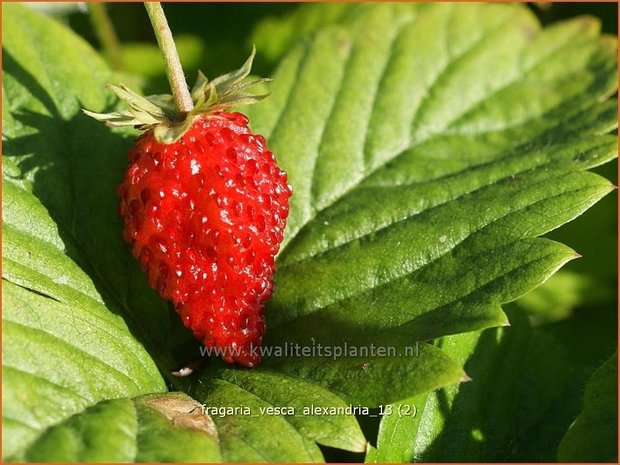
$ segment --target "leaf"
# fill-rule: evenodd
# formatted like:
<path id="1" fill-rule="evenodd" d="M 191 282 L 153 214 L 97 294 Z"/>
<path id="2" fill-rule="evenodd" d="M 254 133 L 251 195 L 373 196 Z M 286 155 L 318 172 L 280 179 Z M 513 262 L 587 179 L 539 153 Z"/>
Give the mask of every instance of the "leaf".
<path id="1" fill-rule="evenodd" d="M 72 265 L 69 270 L 60 266 L 57 259 L 33 255 L 40 263 L 49 264 L 41 273 L 24 280 L 16 262 L 24 263 L 25 252 L 15 259 L 15 267 L 4 266 L 5 277 L 38 292 L 48 292 L 55 298 L 62 298 L 67 289 L 54 287 L 51 282 L 59 279 L 84 286 L 74 275 L 85 276 L 69 257 L 73 259 L 89 272 L 93 281 L 87 280 L 89 292 L 101 301 L 100 292 L 105 296 L 105 305 L 129 319 L 133 316 L 138 318 L 135 327 L 140 338 L 151 343 L 149 347 L 156 356 L 158 345 L 164 350 L 170 350 L 161 316 L 150 318 L 143 312 L 150 310 L 156 315 L 166 314 L 166 309 L 156 296 L 153 305 L 141 272 L 136 270 L 137 283 L 133 278 L 135 265 L 120 239 L 114 188 L 126 162 L 120 156 L 117 164 L 115 156 L 126 149 L 118 148 L 128 142 L 92 124 L 79 113 L 79 104 L 70 109 L 68 120 L 50 103 L 53 118 L 45 120 L 31 118 L 24 122 L 21 113 L 24 107 L 22 99 L 40 112 L 50 110 L 38 108 L 39 101 L 31 92 L 39 88 L 34 83 L 23 78 L 25 71 L 9 57 L 5 82 L 10 89 L 8 102 L 13 105 L 12 111 L 4 113 L 5 120 L 14 122 L 4 126 L 8 140 L 5 163 L 5 203 L 11 198 L 9 194 L 15 190 L 14 213 L 11 217 L 21 230 L 31 231 L 61 250 L 56 254 Z M 314 441 L 355 450 L 363 450 L 365 440 L 353 415 L 324 420 L 312 417 L 287 420 L 273 415 L 273 424 L 283 426 L 294 444 L 302 444 L 309 450 L 305 455 L 292 446 L 272 452 L 286 461 L 296 457 L 322 461 L 322 456 Z M 127 456 L 127 449 L 135 446 L 120 447 L 127 439 L 120 433 L 109 440 L 120 444 L 115 450 L 126 455 L 120 456 L 106 455 L 105 449 L 72 449 L 72 443 L 58 456 L 49 456 L 58 460 L 84 460 L 97 457 L 104 460 L 183 461 L 192 459 L 192 455 L 180 455 L 183 451 L 169 445 L 177 439 L 168 432 L 162 437 L 154 436 L 155 431 L 144 440 L 140 454 Z M 46 445 L 54 442 L 84 416 L 89 419 L 92 412 L 88 411 L 67 426 L 63 423 L 45 433 L 45 439 L 27 450 L 28 443 L 14 444 L 13 452 L 28 450 L 29 457 L 40 459 L 48 454 Z M 300 395 L 314 393 L 310 398 L 318 405 L 344 405 L 343 401 L 324 389 L 299 380 L 292 380 Z M 11 20 L 18 24 L 22 21 L 36 22 L 29 28 L 42 34 L 48 29 L 57 27 L 21 10 L 11 10 Z M 66 415 L 45 425 L 57 424 L 67 416 L 82 410 L 86 405 L 71 409 L 64 397 L 60 397 L 58 402 L 48 406 Z M 55 218 L 44 221 L 33 214 L 23 215 L 32 208 L 28 202 L 35 203 L 47 218 L 47 211 L 27 189 L 42 199 Z M 80 139 L 73 144 L 59 146 L 57 153 L 49 154 L 49 140 L 64 140 L 66 132 Z M 58 362 L 71 354 L 53 359 L 33 358 L 33 362 L 50 371 L 59 370 Z M 21 239 L 8 243 L 9 235 L 5 233 L 5 253 L 16 253 L 19 247 L 26 247 Z M 117 403 L 98 407 L 94 413 L 97 422 L 99 407 L 104 410 L 103 415 L 115 415 Z M 55 80 L 64 70 L 48 66 L 46 72 Z M 130 417 L 118 419 L 119 428 L 128 427 L 124 422 L 135 423 L 135 412 Z M 131 357 L 137 343 L 120 340 Z M 110 77 L 102 67 L 95 80 L 104 82 Z M 84 441 L 95 438 L 97 431 L 85 430 Z M 170 364 L 163 355 L 157 361 L 165 370 Z M 71 181 L 80 196 L 67 189 L 67 179 Z M 213 461 L 215 457 L 202 455 L 192 460 Z M 162 390 L 162 384 L 158 385 L 137 394 Z M 67 38 L 64 30 L 55 30 L 63 37 L 73 43 L 75 38 Z M 262 434 L 266 431 L 260 422 L 254 428 Z M 18 46 L 7 40 L 4 45 L 10 50 Z M 66 95 L 60 95 L 58 101 L 74 100 Z M 80 147 L 89 154 L 85 161 L 82 151 L 75 151 Z M 39 171 L 45 166 L 50 166 L 42 177 Z M 95 139 L 90 141 L 81 131 L 85 131 Z M 73 311 L 83 318 L 80 306 Z M 36 66 L 41 60 L 33 60 L 28 66 Z M 227 439 L 226 428 L 222 428 L 221 436 Z M 25 90 L 20 86 L 23 82 L 30 84 Z M 64 256 L 65 243 L 71 245 Z M 28 50 L 39 50 L 35 43 Z M 47 398 L 39 398 L 40 403 L 47 402 Z M 5 215 L 11 213 L 5 204 Z M 47 244 L 41 253 L 49 252 Z M 43 49 L 39 52 L 45 57 L 47 52 Z M 15 56 L 26 53 L 20 49 Z M 13 391 L 21 385 L 16 381 Z M 24 403 L 15 398 L 17 406 Z M 7 438 L 13 432 L 7 428 Z M 5 56 L 13 56 L 5 49 Z M 93 90 L 98 96 L 102 90 Z M 65 77 L 68 86 L 71 80 Z M 296 427 L 306 436 L 301 436 Z M 5 217 L 5 228 L 9 222 Z"/>
<path id="2" fill-rule="evenodd" d="M 203 375 L 196 397 L 202 400 L 207 407 L 216 409 L 212 416 L 218 428 L 224 461 L 229 462 L 268 461 L 272 462 L 285 461 L 323 462 L 323 456 L 315 443 L 351 451 L 365 451 L 366 441 L 355 418 L 355 412 L 346 409 L 350 406 L 336 395 L 319 385 L 300 378 L 260 368 L 250 371 L 226 367 L 210 371 Z M 326 413 L 315 414 L 320 409 Z"/>
<path id="3" fill-rule="evenodd" d="M 32 444 L 19 459 L 31 462 L 100 462 L 104 461 L 125 462 L 217 462 L 220 458 L 215 426 L 210 418 L 202 413 L 202 406 L 192 399 L 180 393 L 152 395 L 134 399 L 115 399 L 101 402 L 49 429 Z"/>
<path id="4" fill-rule="evenodd" d="M 357 7 L 348 3 L 333 2 L 320 7 L 310 4 L 302 4 L 297 7 L 292 14 L 286 14 L 284 18 L 273 16 L 265 18 L 257 24 L 251 34 L 249 42 L 255 44 L 259 53 L 272 65 L 276 64 L 296 42 L 318 29 L 332 24 L 341 22 L 351 10 L 355 11 Z"/>
<path id="5" fill-rule="evenodd" d="M 373 457 L 374 462 L 447 462 L 460 460 L 474 462 L 552 460 L 556 445 L 574 413 L 570 400 L 579 391 L 578 375 L 562 345 L 542 331 L 532 330 L 522 314 L 515 312 L 511 314 L 512 327 L 445 337 L 439 344 L 446 353 L 463 364 L 472 381 L 456 386 L 446 387 L 434 393 L 420 395 L 394 405 L 392 414 L 384 416 L 380 425 L 376 451 Z M 525 456 L 533 442 L 535 456 Z M 558 411 L 557 404 L 564 406 L 564 411 Z"/>
<path id="6" fill-rule="evenodd" d="M 608 181 L 584 171 L 616 156 L 616 137 L 603 135 L 616 125 L 616 101 L 604 102 L 615 90 L 615 40 L 599 36 L 597 23 L 584 17 L 543 30 L 523 6 L 427 4 L 423 5 L 361 5 L 340 25 L 321 29 L 291 50 L 275 73 L 271 99 L 248 110 L 255 131 L 265 134 L 295 189 L 283 249 L 279 255 L 278 288 L 268 306 L 268 343 L 320 341 L 326 343 L 369 343 L 379 336 L 409 342 L 505 324 L 500 306 L 539 285 L 576 254 L 560 244 L 537 238 L 580 214 L 614 187 Z"/>
<path id="7" fill-rule="evenodd" d="M 571 264 L 570 269 L 575 272 L 591 280 L 596 287 L 607 287 L 607 290 L 601 289 L 606 295 L 599 296 L 608 304 L 616 306 L 617 272 L 617 235 L 615 231 L 618 200 L 618 194 L 617 189 L 604 198 L 584 215 L 573 222 L 558 230 L 551 233 L 549 238 L 566 243 L 577 250 L 583 255 L 583 259 Z M 594 170 L 599 174 L 608 178 L 617 185 L 618 163 L 615 159 L 613 162 L 600 167 Z M 597 298 L 598 290 L 594 290 L 588 295 L 582 297 L 589 300 Z M 598 231 L 597 240 L 593 242 L 591 234 L 593 230 Z"/>
<path id="8" fill-rule="evenodd" d="M 207 406 L 232 409 L 224 418 L 213 417 L 218 427 L 224 460 L 234 462 L 263 461 L 322 461 L 322 457 L 314 443 L 356 452 L 363 452 L 368 446 L 354 416 L 368 414 L 365 408 L 400 399 L 412 393 L 426 392 L 448 384 L 459 382 L 465 375 L 459 366 L 437 349 L 427 344 L 409 347 L 399 347 L 376 341 L 376 352 L 365 355 L 352 356 L 354 350 L 362 351 L 369 348 L 340 347 L 341 353 L 330 359 L 324 356 L 280 356 L 278 351 L 294 350 L 286 347 L 264 347 L 273 350 L 271 357 L 267 357 L 261 366 L 250 371 L 231 367 L 216 369 L 210 367 L 197 378 L 199 387 L 193 395 Z M 234 407 L 247 406 L 248 412 L 234 412 Z M 264 411 L 268 406 L 282 410 L 269 413 Z M 287 438 L 286 443 L 295 446 L 291 448 L 281 443 L 282 438 Z M 262 433 L 266 429 L 272 432 L 268 438 Z"/>
<path id="9" fill-rule="evenodd" d="M 84 42 L 55 21 L 41 16 L 17 5 L 3 5 L 4 16 L 3 43 L 3 104 L 9 111 L 3 114 L 3 159 L 12 161 L 19 173 L 10 178 L 26 184 L 47 211 L 55 224 L 62 243 L 69 244 L 67 255 L 88 274 L 95 288 L 110 310 L 123 316 L 132 332 L 147 349 L 162 371 L 169 372 L 174 363 L 168 351 L 170 336 L 181 325 L 178 319 L 170 319 L 168 307 L 147 285 L 144 275 L 132 258 L 119 232 L 122 228 L 115 191 L 127 162 L 125 157 L 131 142 L 128 132 L 112 131 L 82 113 L 81 108 L 106 111 L 113 109 L 111 97 L 104 87 L 113 77 L 101 58 Z"/>
<path id="10" fill-rule="evenodd" d="M 322 462 L 323 458 L 318 448 L 313 442 L 306 439 L 281 415 L 261 413 L 261 408 L 266 408 L 271 405 L 256 396 L 231 383 L 221 380 L 214 380 L 208 388 L 211 392 L 204 403 L 210 408 L 221 409 L 230 409 L 230 413 L 225 413 L 220 416 L 212 415 L 217 426 L 223 457 L 226 462 L 280 462 L 284 461 L 303 462 Z"/>
<path id="11" fill-rule="evenodd" d="M 587 383 L 583 400 L 583 409 L 560 443 L 558 453 L 558 460 L 564 462 L 616 462 L 618 458 L 617 439 L 618 420 L 617 416 L 618 404 L 617 393 L 618 389 L 617 382 L 618 378 L 617 365 L 617 352 L 595 372 Z"/>
<path id="12" fill-rule="evenodd" d="M 3 394 L 6 402 L 3 409 L 3 430 L 8 441 L 3 441 L 3 457 L 10 456 L 35 439 L 44 429 L 101 400 L 162 391 L 165 386 L 154 363 L 141 345 L 134 339 L 121 318 L 109 312 L 89 277 L 71 260 L 54 224 L 43 207 L 32 194 L 7 181 L 3 186 L 3 383 Z"/>
<path id="13" fill-rule="evenodd" d="M 409 346 L 391 344 L 386 340 L 378 339 L 372 343 L 374 350 L 364 346 L 333 347 L 332 358 L 328 356 L 271 358 L 265 361 L 264 366 L 268 369 L 309 380 L 325 387 L 334 392 L 351 404 L 372 407 L 405 398 L 414 394 L 431 391 L 443 386 L 457 383 L 465 379 L 466 375 L 460 366 L 440 351 L 428 344 L 416 344 Z M 368 349 L 366 355 L 364 349 Z"/>
<path id="14" fill-rule="evenodd" d="M 255 370 L 251 372 L 226 368 L 218 370 L 210 375 L 215 379 L 234 384 L 247 393 L 274 407 L 290 407 L 294 409 L 294 415 L 284 415 L 287 421 L 305 438 L 323 445 L 347 450 L 361 452 L 365 450 L 366 441 L 353 414 L 345 414 L 322 416 L 317 416 L 310 414 L 304 414 L 304 409 L 313 408 L 332 408 L 345 409 L 349 406 L 340 398 L 325 388 L 301 378 L 288 376 L 281 373 L 265 370 Z M 213 390 L 207 389 L 208 393 L 205 399 L 208 404 L 213 395 Z M 221 385 L 217 381 L 212 383 L 216 388 Z"/>
<path id="15" fill-rule="evenodd" d="M 217 462 L 221 461 L 217 431 L 213 420 L 205 413 L 202 405 L 184 394 L 176 392 L 163 395 L 155 395 L 145 396 L 134 401 L 137 411 L 138 420 L 140 425 L 137 438 L 138 452 L 133 461 L 138 462 Z"/>
<path id="16" fill-rule="evenodd" d="M 68 45 L 70 55 L 79 56 L 83 67 L 100 65 L 97 57 L 80 42 L 67 39 L 67 33 L 49 20 L 39 20 L 35 13 L 24 11 L 23 7 L 2 5 L 11 17 L 4 30 L 3 53 L 6 74 L 3 84 L 3 104 L 10 112 L 3 112 L 4 149 L 3 166 L 3 352 L 3 394 L 6 401 L 3 410 L 3 457 L 12 456 L 36 439 L 45 429 L 102 400 L 165 391 L 165 385 L 153 360 L 132 334 L 122 318 L 109 311 L 119 311 L 119 305 L 111 302 L 109 292 L 101 292 L 101 284 L 73 233 L 76 216 L 64 211 L 67 221 L 60 225 L 33 193 L 41 194 L 40 183 L 32 176 L 23 176 L 20 169 L 30 169 L 50 181 L 63 159 L 49 158 L 51 146 L 63 154 L 69 140 L 61 132 L 48 139 L 39 139 L 32 127 L 24 126 L 16 109 L 28 98 L 33 110 L 44 112 L 55 104 L 42 90 L 30 74 L 24 74 L 11 53 L 14 35 L 10 31 L 22 24 L 24 33 L 35 33 L 40 21 L 51 24 L 49 42 L 59 41 L 58 46 Z M 55 180 L 63 189 L 54 190 L 52 183 L 42 190 L 48 194 L 48 207 L 70 204 L 64 177 Z M 24 149 L 36 143 L 38 149 L 25 152 L 18 166 L 11 157 L 18 133 L 23 135 Z M 20 50 L 32 66 L 42 66 L 41 61 L 31 58 L 37 47 Z M 75 74 L 63 83 L 75 82 L 79 92 L 82 67 L 76 65 L 72 70 Z M 58 101 L 58 112 L 76 104 L 74 97 Z M 54 87 L 61 81 L 43 79 L 43 85 Z M 62 127 L 61 121 L 50 120 L 50 129 Z M 23 86 L 30 86 L 37 96 L 25 92 Z M 34 23 L 26 27 L 22 22 L 27 19 Z M 82 213 L 92 216 L 90 210 Z"/>
<path id="17" fill-rule="evenodd" d="M 577 357 L 593 352 L 593 345 L 602 343 L 604 333 L 609 333 L 609 347 L 617 346 L 617 337 L 615 331 L 584 330 L 583 324 L 589 324 L 598 319 L 595 315 L 601 313 L 608 316 L 607 321 L 601 321 L 603 327 L 615 328 L 615 313 L 608 310 L 617 307 L 617 235 L 615 223 L 618 200 L 616 190 L 589 209 L 586 213 L 569 224 L 550 233 L 547 237 L 567 244 L 576 250 L 583 256 L 580 260 L 572 262 L 543 285 L 515 302 L 519 307 L 530 314 L 537 324 L 570 318 L 574 319 L 573 313 L 583 312 L 585 317 L 575 324 L 575 328 L 581 335 L 586 334 L 594 336 L 587 344 L 590 350 L 577 352 Z M 617 159 L 613 162 L 596 169 L 597 173 L 607 177 L 617 184 Z M 597 231 L 596 240 L 593 240 L 592 231 Z M 611 351 L 605 351 L 603 356 L 607 357 Z M 597 365 L 601 361 L 595 357 Z"/>

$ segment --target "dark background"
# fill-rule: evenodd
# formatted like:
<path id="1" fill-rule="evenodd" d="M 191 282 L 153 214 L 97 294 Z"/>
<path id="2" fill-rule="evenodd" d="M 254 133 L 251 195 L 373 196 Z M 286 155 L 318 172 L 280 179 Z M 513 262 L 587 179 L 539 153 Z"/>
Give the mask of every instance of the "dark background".
<path id="1" fill-rule="evenodd" d="M 174 35 L 187 35 L 200 38 L 205 45 L 198 63 L 190 63 L 186 67 L 187 74 L 191 76 L 198 65 L 209 76 L 216 76 L 235 68 L 245 59 L 252 44 L 251 36 L 256 25 L 264 19 L 282 17 L 299 7 L 299 3 L 175 3 L 165 3 L 164 8 Z M 537 2 L 528 5 L 544 24 L 581 15 L 589 15 L 597 17 L 601 22 L 603 32 L 617 35 L 617 20 L 618 8 L 617 3 L 554 3 Z M 141 3 L 108 3 L 107 7 L 121 42 L 147 42 L 156 43 L 150 24 Z M 87 14 L 76 12 L 67 17 L 70 26 L 97 48 L 99 44 L 92 29 Z M 275 63 L 269 63 L 261 55 L 259 49 L 254 69 L 255 74 L 267 75 L 272 69 Z M 155 88 L 154 91 L 164 92 L 166 88 Z M 165 80 L 159 84 L 166 85 Z"/>

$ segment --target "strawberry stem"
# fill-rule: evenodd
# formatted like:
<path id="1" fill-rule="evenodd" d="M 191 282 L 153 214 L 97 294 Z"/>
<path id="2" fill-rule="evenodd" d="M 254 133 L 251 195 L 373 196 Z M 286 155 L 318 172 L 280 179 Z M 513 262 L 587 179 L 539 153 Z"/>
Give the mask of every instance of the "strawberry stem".
<path id="1" fill-rule="evenodd" d="M 145 7 L 149 16 L 157 41 L 165 62 L 167 76 L 170 84 L 175 103 L 180 114 L 183 116 L 188 113 L 193 109 L 193 102 L 187 84 L 172 34 L 160 2 L 144 2 Z"/>

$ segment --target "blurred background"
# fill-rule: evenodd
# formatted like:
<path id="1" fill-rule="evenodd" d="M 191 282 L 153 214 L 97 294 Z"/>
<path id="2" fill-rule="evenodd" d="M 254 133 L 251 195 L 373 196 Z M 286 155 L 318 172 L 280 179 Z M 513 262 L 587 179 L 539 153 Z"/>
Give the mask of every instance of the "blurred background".
<path id="1" fill-rule="evenodd" d="M 207 76 L 216 76 L 239 66 L 247 57 L 253 43 L 257 45 L 258 52 L 254 67 L 254 73 L 268 76 L 292 42 L 314 27 L 312 19 L 286 21 L 298 9 L 312 9 L 302 3 L 188 3 L 176 2 L 165 4 L 165 11 L 178 44 L 179 51 L 186 73 L 191 79 L 200 67 Z M 143 85 L 145 93 L 156 93 L 167 92 L 167 84 L 162 63 L 150 25 L 141 2 L 104 4 L 120 44 L 121 63 L 110 62 L 128 72 L 137 74 L 145 78 Z M 603 32 L 617 35 L 617 3 L 565 3 L 537 2 L 527 5 L 543 24 L 581 15 L 596 16 L 601 21 Z M 85 3 L 41 3 L 29 3 L 31 7 L 55 16 L 82 36 L 96 48 L 102 49 L 101 42 L 92 25 L 93 14 Z M 349 7 L 344 3 L 331 10 L 332 21 L 336 19 L 340 11 Z M 266 34 L 270 36 L 269 42 L 260 39 Z"/>

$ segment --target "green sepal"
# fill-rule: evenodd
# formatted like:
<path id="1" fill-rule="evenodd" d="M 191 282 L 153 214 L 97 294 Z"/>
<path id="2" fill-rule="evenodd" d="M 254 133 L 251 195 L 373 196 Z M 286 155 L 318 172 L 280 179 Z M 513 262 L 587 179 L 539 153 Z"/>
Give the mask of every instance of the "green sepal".
<path id="1" fill-rule="evenodd" d="M 209 81 L 208 79 L 201 70 L 198 70 L 198 75 L 195 83 L 192 89 L 191 93 L 192 99 L 195 103 L 198 99 L 204 92 L 205 87 Z"/>
<path id="2" fill-rule="evenodd" d="M 159 124 L 154 126 L 154 136 L 157 141 L 164 144 L 168 144 L 176 142 L 192 125 L 197 115 L 189 115 L 181 122 L 169 124 Z"/>
<path id="3" fill-rule="evenodd" d="M 180 113 L 176 107 L 172 95 L 167 94 L 146 96 L 142 96 L 133 91 L 123 84 L 106 86 L 130 107 L 123 111 L 108 113 L 96 113 L 83 109 L 84 113 L 111 127 L 133 126 L 138 129 L 145 130 L 153 129 L 155 138 L 158 142 L 167 144 L 175 142 L 189 129 L 196 118 L 201 115 L 209 115 L 229 107 L 253 104 L 265 98 L 270 94 L 254 95 L 243 91 L 259 84 L 271 81 L 271 79 L 265 78 L 242 82 L 250 73 L 256 50 L 254 46 L 249 57 L 239 69 L 218 77 L 211 81 L 200 71 L 190 93 L 195 107 L 191 111 L 185 114 Z"/>
<path id="4" fill-rule="evenodd" d="M 226 88 L 233 87 L 243 79 L 249 75 L 256 52 L 255 46 L 253 46 L 251 54 L 241 68 L 218 77 L 214 79 L 211 83 L 221 94 Z"/>
<path id="5" fill-rule="evenodd" d="M 113 91 L 120 99 L 129 105 L 131 109 L 140 112 L 145 112 L 152 115 L 154 117 L 164 117 L 165 113 L 161 107 L 159 107 L 153 103 L 147 98 L 143 97 L 129 89 L 128 87 L 123 84 L 117 86 L 109 84 L 106 87 Z"/>

